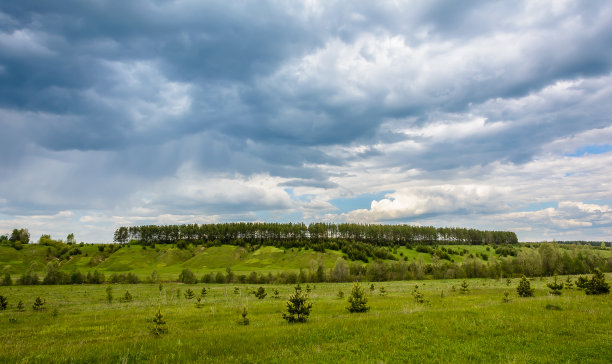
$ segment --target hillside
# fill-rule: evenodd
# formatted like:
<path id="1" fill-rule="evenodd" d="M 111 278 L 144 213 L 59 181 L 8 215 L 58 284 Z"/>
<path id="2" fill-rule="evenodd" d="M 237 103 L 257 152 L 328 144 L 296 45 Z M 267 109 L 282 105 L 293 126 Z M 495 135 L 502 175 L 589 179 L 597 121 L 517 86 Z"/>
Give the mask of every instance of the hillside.
<path id="1" fill-rule="evenodd" d="M 606 271 L 612 271 L 612 253 L 610 249 L 602 250 L 597 248 L 580 246 L 559 246 L 555 244 L 529 245 L 515 245 L 503 248 L 486 245 L 471 245 L 399 247 L 388 249 L 388 259 L 380 260 L 369 259 L 368 263 L 351 260 L 343 252 L 334 250 L 316 251 L 309 249 L 292 248 L 288 249 L 271 246 L 263 246 L 248 249 L 240 246 L 224 245 L 207 247 L 189 245 L 182 249 L 170 244 L 159 244 L 152 247 L 136 245 L 71 245 L 56 243 L 51 245 L 27 244 L 20 251 L 8 246 L 0 246 L 0 272 L 11 275 L 14 279 L 29 271 L 37 273 L 42 278 L 46 274 L 48 264 L 57 264 L 59 270 L 68 274 L 78 271 L 84 274 L 97 271 L 107 275 L 132 273 L 145 281 L 153 275 L 162 280 L 175 280 L 184 269 L 189 269 L 199 279 L 206 274 L 231 273 L 238 279 L 240 275 L 246 276 L 255 272 L 260 275 L 303 272 L 311 274 L 318 270 L 321 280 L 334 280 L 333 274 L 373 280 L 404 279 L 518 276 L 522 275 L 579 274 L 588 272 L 597 267 Z M 343 268 L 347 273 L 339 272 Z"/>

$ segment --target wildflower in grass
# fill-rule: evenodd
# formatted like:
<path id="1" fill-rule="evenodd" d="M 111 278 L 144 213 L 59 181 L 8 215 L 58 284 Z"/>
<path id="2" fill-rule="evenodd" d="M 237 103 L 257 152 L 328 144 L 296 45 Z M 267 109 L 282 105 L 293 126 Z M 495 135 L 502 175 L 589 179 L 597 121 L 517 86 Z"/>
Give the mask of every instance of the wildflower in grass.
<path id="1" fill-rule="evenodd" d="M 355 282 L 351 291 L 351 293 L 348 298 L 348 303 L 347 310 L 352 313 L 366 312 L 371 308 L 367 304 L 368 300 L 363 289 L 362 288 L 359 283 Z"/>

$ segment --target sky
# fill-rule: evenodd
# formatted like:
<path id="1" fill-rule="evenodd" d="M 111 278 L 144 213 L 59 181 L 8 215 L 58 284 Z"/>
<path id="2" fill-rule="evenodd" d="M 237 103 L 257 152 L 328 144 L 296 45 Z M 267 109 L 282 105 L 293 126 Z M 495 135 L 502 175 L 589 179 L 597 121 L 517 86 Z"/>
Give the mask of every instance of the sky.
<path id="1" fill-rule="evenodd" d="M 117 226 L 252 221 L 411 224 L 515 231 L 521 241 L 568 240 L 612 240 L 612 2 L 608 1 L 202 1 L 90 1 L 74 0 L 52 1 L 4 0 L 0 3 L 0 234 L 27 227 L 35 241 L 44 233 L 60 239 L 73 232 L 77 241 L 109 243 Z"/>

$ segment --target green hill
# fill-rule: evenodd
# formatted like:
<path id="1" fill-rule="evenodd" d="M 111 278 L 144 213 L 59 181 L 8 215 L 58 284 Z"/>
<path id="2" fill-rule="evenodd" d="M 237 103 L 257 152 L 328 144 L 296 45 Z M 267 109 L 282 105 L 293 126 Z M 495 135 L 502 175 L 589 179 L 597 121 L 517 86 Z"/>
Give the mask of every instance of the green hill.
<path id="1" fill-rule="evenodd" d="M 318 270 L 319 279 L 334 280 L 345 270 L 350 277 L 370 280 L 518 276 L 523 275 L 580 274 L 587 273 L 596 267 L 606 271 L 612 271 L 612 250 L 591 247 L 550 244 L 511 245 L 503 248 L 486 245 L 460 245 L 404 247 L 387 248 L 388 259 L 376 261 L 371 257 L 368 263 L 350 260 L 343 252 L 335 250 L 316 251 L 309 249 L 292 248 L 288 249 L 271 246 L 247 247 L 224 245 L 206 247 L 189 245 L 182 249 L 170 244 L 158 244 L 152 247 L 126 244 L 102 245 L 69 245 L 57 242 L 50 245 L 26 244 L 19 250 L 9 246 L 0 246 L 0 273 L 10 274 L 14 280 L 28 271 L 37 273 L 41 279 L 47 272 L 47 265 L 55 261 L 60 270 L 68 275 L 78 271 L 84 275 L 97 271 L 107 275 L 133 273 L 144 281 L 154 272 L 159 279 L 175 281 L 183 270 L 188 269 L 199 279 L 205 275 L 231 272 L 237 277 L 252 274 L 296 274 L 301 271 L 311 274 Z"/>

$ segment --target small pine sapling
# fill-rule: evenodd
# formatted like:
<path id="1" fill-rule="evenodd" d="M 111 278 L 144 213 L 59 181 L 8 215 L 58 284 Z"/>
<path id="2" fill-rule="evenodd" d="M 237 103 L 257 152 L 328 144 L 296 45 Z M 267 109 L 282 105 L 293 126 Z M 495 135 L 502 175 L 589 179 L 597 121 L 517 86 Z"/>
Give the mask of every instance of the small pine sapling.
<path id="1" fill-rule="evenodd" d="M 17 305 L 17 310 L 20 311 L 24 311 L 25 309 L 25 308 L 24 304 L 22 300 L 19 300 L 18 304 Z"/>
<path id="2" fill-rule="evenodd" d="M 52 316 L 53 318 L 57 318 L 58 314 L 58 308 L 56 307 L 55 306 L 52 312 Z"/>
<path id="3" fill-rule="evenodd" d="M 185 298 L 189 300 L 194 298 L 195 296 L 195 294 L 192 289 L 188 288 L 185 292 L 184 294 Z"/>
<path id="4" fill-rule="evenodd" d="M 460 290 L 461 294 L 467 294 L 469 291 L 469 285 L 466 280 L 463 280 L 460 286 Z"/>
<path id="5" fill-rule="evenodd" d="M 8 305 L 8 300 L 6 296 L 0 295 L 0 310 L 6 310 Z"/>
<path id="6" fill-rule="evenodd" d="M 200 292 L 200 296 L 202 296 L 202 298 L 205 298 L 208 293 L 208 291 L 206 287 L 203 287 L 201 291 Z"/>
<path id="7" fill-rule="evenodd" d="M 306 292 L 309 293 L 310 293 L 312 289 L 311 288 L 308 283 L 306 286 Z"/>
<path id="8" fill-rule="evenodd" d="M 237 295 L 240 294 L 240 288 L 238 287 L 234 287 L 233 293 Z"/>
<path id="9" fill-rule="evenodd" d="M 125 303 L 131 302 L 133 301 L 133 297 L 129 291 L 127 289 L 125 293 L 122 297 L 119 298 L 120 302 Z"/>
<path id="10" fill-rule="evenodd" d="M 196 297 L 196 302 L 195 304 L 196 308 L 200 308 L 203 307 L 203 297 L 200 295 Z"/>
<path id="11" fill-rule="evenodd" d="M 295 288 L 294 292 L 289 298 L 286 304 L 287 308 L 287 312 L 282 314 L 283 319 L 287 320 L 290 323 L 302 323 L 306 322 L 310 314 L 312 307 L 312 303 L 308 302 L 308 293 L 303 293 L 299 283 Z"/>
<path id="12" fill-rule="evenodd" d="M 580 289 L 585 289 L 587 286 L 589 282 L 589 281 L 588 277 L 584 276 L 580 276 L 576 279 L 575 283 L 576 287 L 577 287 Z"/>
<path id="13" fill-rule="evenodd" d="M 264 288 L 260 286 L 255 292 L 254 294 L 255 296 L 256 297 L 261 300 L 262 299 L 264 299 L 267 295 L 265 288 Z"/>
<path id="14" fill-rule="evenodd" d="M 351 313 L 355 313 L 366 312 L 371 308 L 367 304 L 368 300 L 363 289 L 359 283 L 355 282 L 351 291 L 351 293 L 348 298 L 348 303 L 347 310 Z"/>
<path id="15" fill-rule="evenodd" d="M 369 288 L 372 293 L 375 289 L 375 287 L 373 283 L 372 283 Z"/>
<path id="16" fill-rule="evenodd" d="M 564 285 L 562 282 L 558 282 L 557 276 L 555 274 L 554 278 L 554 281 L 552 282 L 547 283 L 547 286 L 550 290 L 550 294 L 553 295 L 561 295 L 562 292 L 561 292 L 564 287 Z"/>
<path id="17" fill-rule="evenodd" d="M 566 280 L 565 281 L 565 287 L 568 289 L 572 289 L 574 284 L 573 283 L 571 276 L 567 276 Z"/>
<path id="18" fill-rule="evenodd" d="M 339 299 L 343 299 L 344 297 L 344 292 L 340 289 L 337 294 L 337 298 Z"/>
<path id="19" fill-rule="evenodd" d="M 280 298 L 280 294 L 278 290 L 279 289 L 274 289 L 273 294 L 274 292 L 273 298 L 277 299 Z"/>
<path id="20" fill-rule="evenodd" d="M 34 311 L 40 311 L 44 310 L 45 300 L 40 298 L 41 297 L 37 297 L 32 307 Z"/>
<path id="21" fill-rule="evenodd" d="M 112 286 L 107 286 L 106 289 L 106 299 L 109 304 L 111 304 L 113 300 Z"/>
<path id="22" fill-rule="evenodd" d="M 248 317 L 247 318 L 248 312 L 246 307 L 243 307 L 243 310 L 241 314 L 241 320 L 238 321 L 239 324 L 244 326 L 249 325 L 250 321 Z"/>
<path id="23" fill-rule="evenodd" d="M 510 286 L 512 282 L 513 281 L 509 278 L 507 278 L 506 281 L 506 286 Z"/>
<path id="24" fill-rule="evenodd" d="M 181 289 L 179 288 L 177 288 L 176 293 L 176 298 L 179 299 L 181 298 Z"/>
<path id="25" fill-rule="evenodd" d="M 154 325 L 151 330 L 152 334 L 158 336 L 162 334 L 168 333 L 168 329 L 165 320 L 164 320 L 159 307 L 157 312 L 154 316 L 153 321 Z"/>
<path id="26" fill-rule="evenodd" d="M 509 294 L 511 294 L 507 291 L 505 291 L 504 294 L 503 302 L 505 303 L 509 303 L 511 301 L 509 297 Z"/>
<path id="27" fill-rule="evenodd" d="M 424 295 L 419 289 L 419 286 L 417 285 L 416 284 L 412 293 L 413 297 L 415 302 L 421 304 L 425 302 Z"/>
<path id="28" fill-rule="evenodd" d="M 386 290 L 382 285 L 379 289 L 379 295 L 384 297 L 385 296 L 387 295 L 387 291 Z"/>
<path id="29" fill-rule="evenodd" d="M 531 288 L 529 280 L 523 275 L 517 287 L 517 292 L 520 297 L 532 297 L 534 294 L 535 289 Z"/>
<path id="30" fill-rule="evenodd" d="M 604 274 L 597 268 L 595 268 L 591 279 L 588 283 L 585 288 L 585 292 L 587 295 L 591 295 L 608 294 L 610 291 L 610 284 L 606 283 Z"/>

